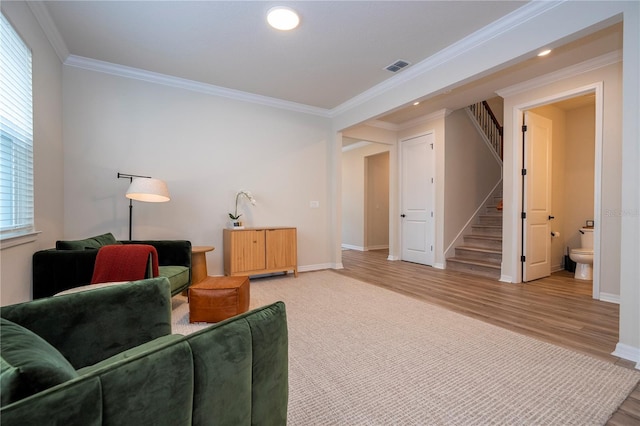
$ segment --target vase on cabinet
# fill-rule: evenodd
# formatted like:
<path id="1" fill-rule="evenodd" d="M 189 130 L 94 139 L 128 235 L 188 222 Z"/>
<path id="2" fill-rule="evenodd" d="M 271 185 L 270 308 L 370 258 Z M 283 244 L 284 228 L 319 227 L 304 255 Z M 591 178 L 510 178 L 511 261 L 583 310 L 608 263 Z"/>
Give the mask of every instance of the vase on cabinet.
<path id="1" fill-rule="evenodd" d="M 244 227 L 243 222 L 237 219 L 231 219 L 228 224 L 228 228 L 231 229 L 244 229 Z"/>

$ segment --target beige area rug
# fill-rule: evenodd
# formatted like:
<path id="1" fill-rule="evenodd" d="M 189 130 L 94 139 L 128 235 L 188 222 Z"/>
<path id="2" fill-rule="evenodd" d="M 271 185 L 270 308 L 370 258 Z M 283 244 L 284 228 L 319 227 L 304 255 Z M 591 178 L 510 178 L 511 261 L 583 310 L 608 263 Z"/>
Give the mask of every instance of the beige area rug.
<path id="1" fill-rule="evenodd" d="M 292 276 L 251 281 L 251 309 L 282 299 L 286 303 L 289 334 L 289 425 L 603 425 L 640 380 L 640 372 L 624 368 L 457 314 L 439 307 L 327 271 L 301 273 L 297 279 Z M 184 298 L 177 296 L 174 300 L 175 333 L 187 334 L 204 326 L 188 324 L 188 306 Z"/>

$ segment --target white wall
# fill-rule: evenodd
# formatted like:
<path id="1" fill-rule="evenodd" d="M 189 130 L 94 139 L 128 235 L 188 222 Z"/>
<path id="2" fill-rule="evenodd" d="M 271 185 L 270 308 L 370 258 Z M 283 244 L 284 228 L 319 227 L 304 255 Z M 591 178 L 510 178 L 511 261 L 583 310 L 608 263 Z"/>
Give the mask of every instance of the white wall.
<path id="1" fill-rule="evenodd" d="M 452 113 L 445 118 L 445 175 L 444 208 L 446 214 L 444 220 L 444 241 L 445 247 L 450 245 L 472 217 L 501 179 L 501 165 L 497 160 L 489 147 L 478 133 L 465 110 L 461 109 Z"/>
<path id="2" fill-rule="evenodd" d="M 35 227 L 40 233 L 35 241 L 29 243 L 2 249 L 0 253 L 0 306 L 31 300 L 31 254 L 37 250 L 53 246 L 54 242 L 63 236 L 63 171 L 62 126 L 62 66 L 55 53 L 25 2 L 1 2 L 2 11 L 32 52 L 34 127 L 34 185 L 35 207 Z"/>
<path id="3" fill-rule="evenodd" d="M 129 181 L 116 178 L 117 172 L 152 176 L 166 180 L 172 197 L 171 202 L 158 204 L 134 202 L 133 239 L 188 239 L 195 245 L 213 245 L 217 249 L 207 255 L 209 275 L 223 274 L 222 231 L 228 221 L 228 212 L 233 211 L 236 190 L 250 190 L 258 202 L 254 208 L 245 203 L 241 208 L 246 226 L 294 226 L 298 228 L 298 258 L 300 271 L 325 267 L 330 263 L 329 242 L 328 150 L 329 124 L 327 119 L 96 72 L 64 66 L 65 239 L 80 238 L 111 231 L 118 238 L 127 239 L 128 203 L 124 196 Z M 319 201 L 320 208 L 310 208 L 310 201 Z"/>
<path id="4" fill-rule="evenodd" d="M 564 209 L 567 219 L 565 226 L 566 234 L 569 239 L 567 245 L 573 248 L 581 248 L 579 229 L 586 225 L 586 221 L 594 219 L 595 139 L 595 114 L 594 105 L 584 107 L 573 109 L 566 112 L 566 142 L 565 171 L 566 175 Z"/>

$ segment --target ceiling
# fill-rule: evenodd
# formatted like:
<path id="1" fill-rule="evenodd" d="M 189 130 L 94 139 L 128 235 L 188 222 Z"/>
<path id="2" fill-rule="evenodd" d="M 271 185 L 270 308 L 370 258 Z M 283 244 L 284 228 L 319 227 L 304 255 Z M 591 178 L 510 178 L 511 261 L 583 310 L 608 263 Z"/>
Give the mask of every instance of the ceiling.
<path id="1" fill-rule="evenodd" d="M 415 64 L 527 3 L 522 1 L 250 1 L 45 1 L 45 6 L 69 54 L 126 66 L 325 109 L 332 109 L 368 89 L 395 75 L 383 68 L 399 59 Z M 301 25 L 288 33 L 272 29 L 266 24 L 266 12 L 275 5 L 284 5 L 295 9 L 301 17 Z"/>
<path id="2" fill-rule="evenodd" d="M 501 0 L 497 1 L 129 1 L 47 1 L 38 3 L 50 23 L 59 46 L 55 49 L 64 61 L 80 58 L 128 67 L 329 111 L 393 77 L 398 78 L 408 67 L 395 74 L 383 69 L 400 58 L 414 65 L 528 3 L 524 1 Z M 620 24 L 616 30 L 594 38 L 607 40 L 597 43 L 586 37 L 588 50 L 582 40 L 572 42 L 543 61 L 535 57 L 477 80 L 450 88 L 451 92 L 423 100 L 420 106 L 393 111 L 378 119 L 398 124 L 441 108 L 453 109 L 493 96 L 496 90 L 546 72 L 622 46 Z M 286 33 L 272 29 L 266 24 L 266 12 L 275 5 L 289 6 L 299 13 L 302 22 L 297 29 Z"/>

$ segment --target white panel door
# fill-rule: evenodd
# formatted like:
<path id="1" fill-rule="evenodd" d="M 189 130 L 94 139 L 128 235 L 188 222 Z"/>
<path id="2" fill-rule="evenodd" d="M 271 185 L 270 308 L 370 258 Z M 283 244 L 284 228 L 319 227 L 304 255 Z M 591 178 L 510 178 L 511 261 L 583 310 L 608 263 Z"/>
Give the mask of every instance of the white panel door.
<path id="1" fill-rule="evenodd" d="M 524 114 L 524 121 L 526 128 L 523 139 L 525 160 L 524 189 L 523 199 L 525 216 L 523 220 L 524 233 L 523 238 L 524 253 L 525 258 L 523 266 L 523 281 L 530 281 L 551 275 L 551 232 L 550 228 L 551 212 L 551 158 L 552 136 L 552 121 L 529 111 Z"/>
<path id="2" fill-rule="evenodd" d="M 433 179 L 435 167 L 434 160 L 434 136 L 432 133 L 401 142 L 401 151 L 402 171 L 401 189 L 402 247 L 402 260 L 428 265 L 433 265 L 434 259 L 434 184 Z"/>

